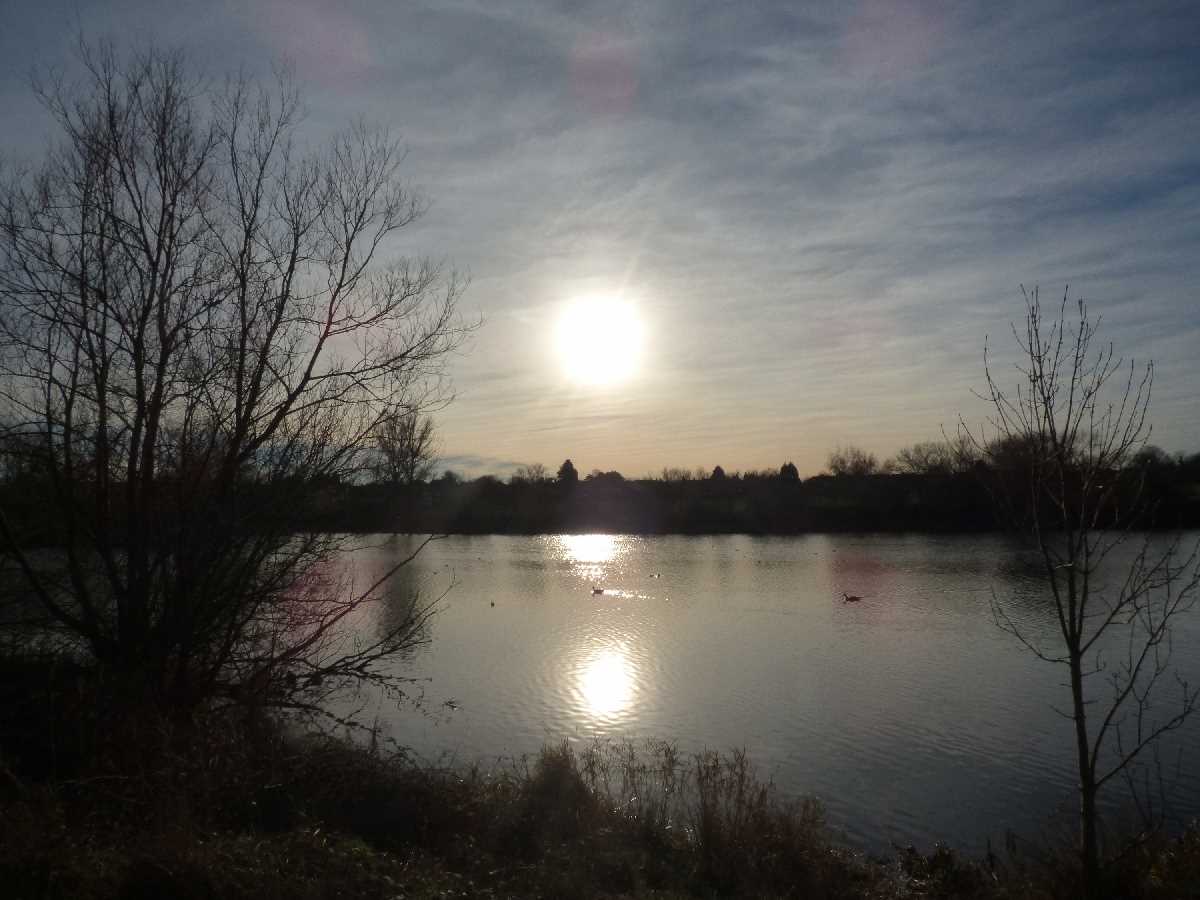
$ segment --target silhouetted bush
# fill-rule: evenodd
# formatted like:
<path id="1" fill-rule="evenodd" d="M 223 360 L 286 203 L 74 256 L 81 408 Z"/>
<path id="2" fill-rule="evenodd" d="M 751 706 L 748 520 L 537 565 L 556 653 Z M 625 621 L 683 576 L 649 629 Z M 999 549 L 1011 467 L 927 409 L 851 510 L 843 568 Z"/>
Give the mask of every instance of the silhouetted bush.
<path id="1" fill-rule="evenodd" d="M 309 898 L 403 896 L 580 897 L 604 896 L 870 898 L 1045 898 L 1071 895 L 1079 880 L 1061 851 L 1037 845 L 979 863 L 938 845 L 928 856 L 910 848 L 878 860 L 839 846 L 814 800 L 788 800 L 757 775 L 744 752 L 683 754 L 668 742 L 595 742 L 577 751 L 565 743 L 550 745 L 532 760 L 517 760 L 492 768 L 439 769 L 416 765 L 402 753 L 383 751 L 375 739 L 356 745 L 327 737 L 289 737 L 269 723 L 232 715 L 208 719 L 184 737 L 177 724 L 151 723 L 138 729 L 139 740 L 160 727 L 168 729 L 133 759 L 110 757 L 49 779 L 18 767 L 1 739 L 0 754 L 7 780 L 0 794 L 0 882 L 5 896 L 48 898 Z M 1176 840 L 1154 835 L 1107 873 L 1110 896 L 1149 900 L 1190 895 L 1200 873 L 1200 833 L 1191 831 Z"/>

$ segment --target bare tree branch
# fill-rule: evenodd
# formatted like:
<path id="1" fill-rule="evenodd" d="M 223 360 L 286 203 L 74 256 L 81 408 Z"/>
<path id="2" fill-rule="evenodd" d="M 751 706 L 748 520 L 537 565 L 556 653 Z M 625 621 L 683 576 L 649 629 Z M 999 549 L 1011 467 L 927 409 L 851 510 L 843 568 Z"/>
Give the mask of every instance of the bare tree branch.
<path id="1" fill-rule="evenodd" d="M 1041 557 L 1045 583 L 1058 627 L 1056 650 L 1047 650 L 1016 623 L 995 594 L 991 606 L 996 623 L 1040 659 L 1067 666 L 1080 788 L 1080 850 L 1088 897 L 1096 894 L 1102 853 L 1096 794 L 1112 778 L 1130 773 L 1140 754 L 1182 723 L 1196 709 L 1197 691 L 1180 681 L 1178 699 L 1170 712 L 1161 715 L 1151 700 L 1171 669 L 1171 629 L 1177 616 L 1190 610 L 1200 585 L 1200 547 L 1183 550 L 1178 539 L 1159 547 L 1133 530 L 1146 523 L 1142 479 L 1133 464 L 1151 434 L 1148 419 L 1154 372 L 1152 363 L 1140 367 L 1117 357 L 1112 346 L 1096 342 L 1100 318 L 1093 319 L 1082 299 L 1072 305 L 1065 290 L 1056 316 L 1047 317 L 1036 290 L 1022 292 L 1026 303 L 1023 328 L 1011 328 L 1019 353 L 1015 391 L 1001 386 L 985 341 L 984 368 L 991 417 L 976 433 L 960 419 L 959 438 L 969 454 L 984 461 L 988 488 L 1003 520 L 1028 536 Z M 1105 653 L 1117 636 L 1124 638 L 1124 657 L 1114 662 Z M 1096 697 L 1092 682 L 1109 686 L 1108 698 Z M 1123 576 L 1110 584 L 1115 565 L 1124 566 Z"/>
<path id="2" fill-rule="evenodd" d="M 383 259 L 391 237 L 420 218 L 428 203 L 402 180 L 403 148 L 387 133 L 359 121 L 318 151 L 302 149 L 300 98 L 285 69 L 267 86 L 239 77 L 214 83 L 178 53 L 149 50 L 121 58 L 110 46 L 80 44 L 83 79 L 44 78 L 35 89 L 63 135 L 35 172 L 14 174 L 0 189 L 0 424 L 11 471 L 4 497 L 39 491 L 38 540 L 58 544 L 60 554 L 34 554 L 29 523 L 0 514 L 2 538 L 30 591 L 56 626 L 77 637 L 92 658 L 179 709 L 224 696 L 309 705 L 317 685 L 397 678 L 382 661 L 421 640 L 432 608 L 418 604 L 377 639 L 359 647 L 345 645 L 347 627 L 377 605 L 383 582 L 356 592 L 331 574 L 347 545 L 334 535 L 295 534 L 296 524 L 329 486 L 355 479 L 377 459 L 379 431 L 401 411 L 416 415 L 449 399 L 444 364 L 472 328 L 457 316 L 464 280 L 429 259 Z"/>

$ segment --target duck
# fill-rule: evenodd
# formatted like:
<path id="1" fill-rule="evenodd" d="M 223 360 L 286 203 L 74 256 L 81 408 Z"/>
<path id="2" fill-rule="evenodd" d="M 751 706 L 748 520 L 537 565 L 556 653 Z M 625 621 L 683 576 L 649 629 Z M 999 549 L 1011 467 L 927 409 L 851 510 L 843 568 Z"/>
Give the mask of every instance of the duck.
<path id="1" fill-rule="evenodd" d="M 863 598 L 859 596 L 855 595 L 849 595 L 845 592 L 842 592 L 843 599 L 843 603 L 856 602 L 861 602 Z"/>
<path id="2" fill-rule="evenodd" d="M 604 588 L 600 587 L 592 586 L 592 594 L 595 595 L 604 594 Z"/>

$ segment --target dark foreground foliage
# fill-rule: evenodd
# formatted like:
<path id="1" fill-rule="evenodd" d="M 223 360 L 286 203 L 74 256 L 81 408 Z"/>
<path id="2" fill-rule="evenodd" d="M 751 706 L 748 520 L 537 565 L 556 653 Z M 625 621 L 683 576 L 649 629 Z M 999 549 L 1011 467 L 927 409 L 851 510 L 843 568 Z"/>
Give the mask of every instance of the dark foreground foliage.
<path id="1" fill-rule="evenodd" d="M 927 855 L 908 848 L 882 860 L 847 849 L 823 823 L 820 806 L 813 800 L 788 801 L 757 775 L 743 752 L 681 754 L 669 743 L 598 743 L 576 750 L 565 744 L 546 747 L 536 759 L 455 770 L 422 766 L 369 740 L 357 742 L 287 733 L 263 717 L 241 709 L 182 721 L 145 712 L 116 721 L 64 703 L 64 693 L 81 690 L 79 672 L 57 681 L 52 692 L 20 692 L 42 702 L 34 706 L 5 702 L 0 720 L 0 895 L 16 898 L 143 898 L 567 897 L 1045 898 L 1077 895 L 1076 871 L 1069 851 L 1029 850 L 974 862 L 940 846 Z M 1200 831 L 1149 840 L 1106 873 L 1112 897 L 1145 898 L 1200 897 Z M 16 679 L 5 679 L 4 699 L 11 702 Z"/>

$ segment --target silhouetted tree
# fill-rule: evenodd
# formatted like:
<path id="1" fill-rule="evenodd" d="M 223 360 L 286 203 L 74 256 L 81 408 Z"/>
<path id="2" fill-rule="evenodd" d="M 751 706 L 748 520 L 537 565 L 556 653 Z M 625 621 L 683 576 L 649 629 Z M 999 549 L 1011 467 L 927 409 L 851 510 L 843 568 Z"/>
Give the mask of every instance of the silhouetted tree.
<path id="1" fill-rule="evenodd" d="M 1027 505 L 1030 479 L 1027 454 L 1014 450 L 1011 442 L 994 441 L 995 461 L 976 461 L 972 473 L 909 473 L 897 478 L 837 478 L 826 474 L 802 481 L 782 481 L 779 469 L 715 476 L 710 469 L 700 479 L 692 469 L 685 480 L 623 479 L 595 469 L 580 485 L 579 495 L 568 489 L 549 491 L 544 467 L 520 467 L 504 485 L 478 479 L 460 489 L 440 477 L 415 495 L 408 527 L 418 532 L 499 533 L 549 533 L 574 528 L 597 528 L 610 531 L 639 530 L 673 533 L 787 533 L 829 530 L 896 530 L 969 531 L 990 530 L 1011 514 L 998 516 L 992 498 L 1001 499 L 1010 491 Z M 1141 484 L 1154 507 L 1153 526 L 1200 526 L 1200 464 L 1190 476 L 1178 459 L 1163 467 L 1135 465 L 1124 490 L 1127 497 Z M 311 522 L 316 530 L 370 532 L 392 527 L 380 485 L 332 485 L 323 516 Z M 18 502 L 39 490 L 17 466 L 16 482 L 0 483 L 0 494 Z"/>
<path id="2" fill-rule="evenodd" d="M 572 461 L 568 457 L 557 471 L 557 480 L 560 484 L 569 485 L 577 483 L 579 479 L 578 473 Z"/>
<path id="3" fill-rule="evenodd" d="M 1067 670 L 1080 796 L 1080 855 L 1087 897 L 1098 897 L 1101 854 L 1097 793 L 1111 780 L 1127 772 L 1140 753 L 1167 732 L 1179 727 L 1196 706 L 1197 691 L 1181 681 L 1178 705 L 1167 709 L 1156 692 L 1171 672 L 1171 628 L 1177 616 L 1192 607 L 1200 580 L 1195 547 L 1182 553 L 1178 540 L 1156 550 L 1147 538 L 1136 549 L 1125 575 L 1107 583 L 1098 576 L 1100 566 L 1118 547 L 1135 538 L 1129 527 L 1139 523 L 1140 503 L 1121 506 L 1129 470 L 1146 444 L 1153 366 L 1124 365 L 1109 345 L 1094 346 L 1097 325 L 1080 299 L 1073 328 L 1068 320 L 1066 292 L 1056 317 L 1045 319 L 1036 289 L 1026 299 L 1024 329 L 1013 332 L 1021 351 L 1020 383 L 1015 392 L 1003 389 L 994 376 L 985 346 L 986 381 L 993 412 L 989 430 L 971 439 L 997 465 L 1021 473 L 1017 481 L 1000 480 L 998 502 L 1011 523 L 1029 536 L 1039 552 L 1059 631 L 1054 647 L 1039 645 L 999 597 L 992 602 L 996 622 L 1040 658 Z M 1111 658 L 1106 650 L 1119 630 L 1121 652 Z M 1019 491 L 1020 497 L 1002 496 L 1006 489 Z M 1092 686 L 1106 685 L 1107 698 Z"/>
<path id="4" fill-rule="evenodd" d="M 1136 453 L 1132 460 L 1132 465 L 1137 469 L 1143 471 L 1161 471 L 1173 469 L 1176 465 L 1176 460 L 1160 447 L 1148 444 Z"/>
<path id="5" fill-rule="evenodd" d="M 549 480 L 548 474 L 545 466 L 540 463 L 531 464 L 520 466 L 514 473 L 511 479 L 513 483 L 520 484 L 539 484 Z"/>
<path id="6" fill-rule="evenodd" d="M 726 478 L 726 474 L 724 469 L 720 465 L 716 465 L 712 471 L 710 478 L 713 480 L 722 480 Z"/>
<path id="7" fill-rule="evenodd" d="M 779 474 L 780 478 L 789 481 L 799 481 L 799 475 L 798 470 L 793 462 L 789 461 L 782 465 Z"/>
<path id="8" fill-rule="evenodd" d="M 435 443 L 433 420 L 427 415 L 423 415 L 416 409 L 390 411 L 375 428 L 374 438 L 378 454 L 375 470 L 378 481 L 394 486 L 409 487 L 428 478 L 433 468 Z"/>
<path id="9" fill-rule="evenodd" d="M 152 50 L 122 60 L 110 48 L 83 48 L 81 82 L 52 81 L 38 93 L 62 133 L 37 171 L 17 176 L 0 190 L 0 419 L 38 451 L 27 459 L 50 488 L 40 500 L 56 526 L 61 553 L 34 553 L 20 524 L 0 515 L 0 531 L 30 593 L 69 640 L 138 697 L 182 711 L 221 697 L 316 711 L 321 694 L 362 678 L 393 686 L 399 678 L 385 660 L 420 638 L 425 603 L 363 644 L 344 641 L 339 631 L 365 603 L 375 600 L 394 568 L 353 589 L 331 565 L 345 539 L 294 527 L 320 507 L 330 486 L 349 483 L 368 465 L 380 423 L 435 391 L 444 361 L 464 334 L 455 312 L 461 284 L 431 262 L 402 260 L 377 266 L 377 251 L 425 209 L 399 178 L 403 149 L 385 134 L 360 124 L 310 154 L 298 134 L 300 101 L 285 76 L 266 88 L 235 77 L 219 89 L 178 55 Z"/>
<path id="10" fill-rule="evenodd" d="M 1179 479 L 1186 483 L 1200 483 L 1200 453 L 1186 454 L 1181 453 L 1176 456 L 1175 461 Z"/>
<path id="11" fill-rule="evenodd" d="M 873 454 L 854 446 L 838 447 L 829 456 L 827 464 L 831 473 L 836 476 L 861 476 L 874 474 L 879 471 L 879 464 L 877 458 Z"/>
<path id="12" fill-rule="evenodd" d="M 970 459 L 970 455 L 963 453 L 962 448 L 948 441 L 923 441 L 897 451 L 896 457 L 883 467 L 895 473 L 906 474 L 933 475 L 946 475 L 964 471 Z"/>
<path id="13" fill-rule="evenodd" d="M 585 481 L 594 481 L 614 483 L 624 481 L 624 477 L 617 470 L 605 472 L 598 469 L 593 469 L 586 477 Z"/>
<path id="14" fill-rule="evenodd" d="M 780 477 L 780 471 L 772 469 L 763 469 L 759 470 L 748 470 L 742 473 L 742 480 L 773 480 Z"/>

